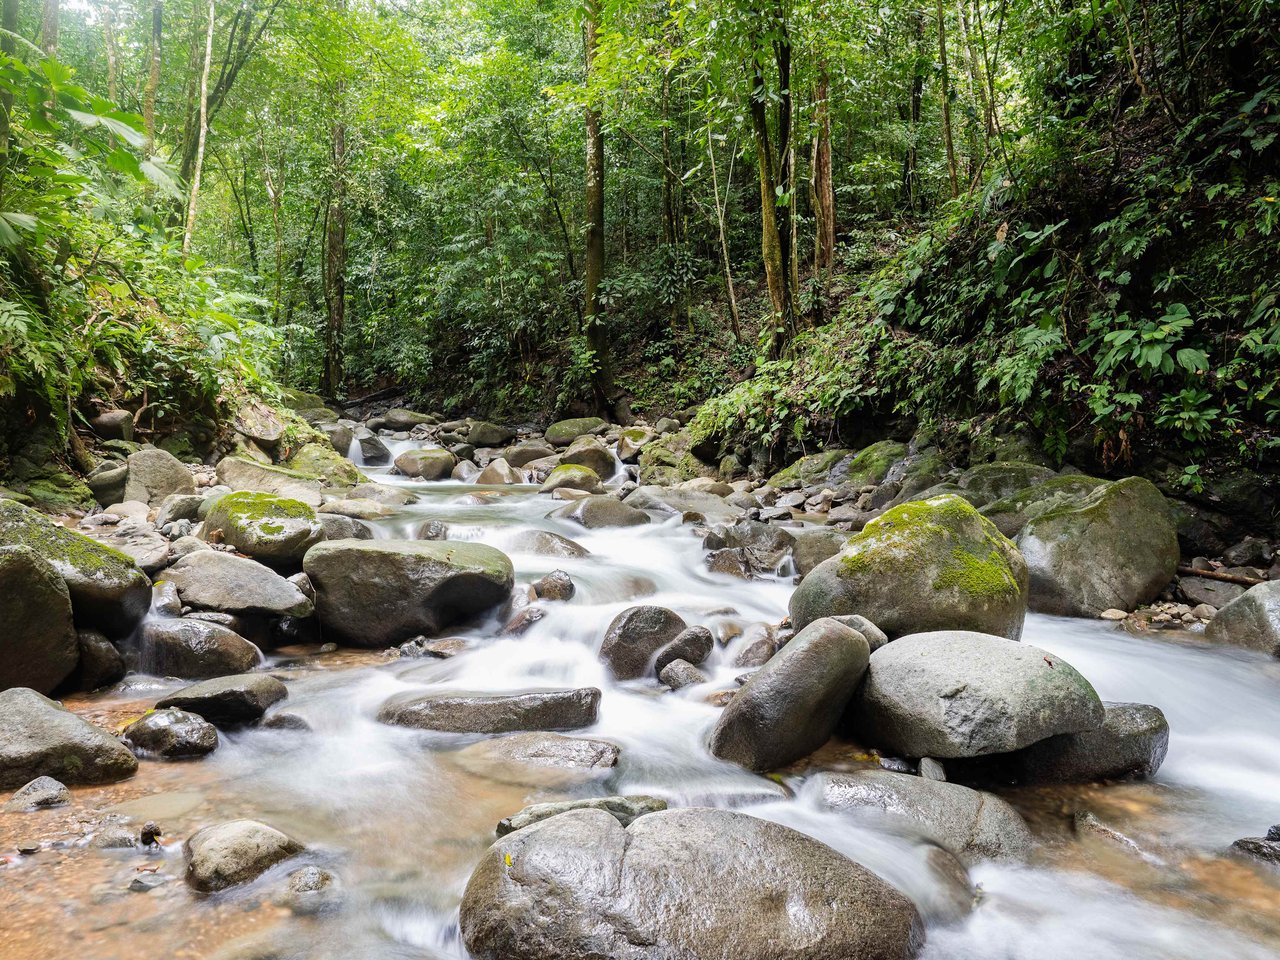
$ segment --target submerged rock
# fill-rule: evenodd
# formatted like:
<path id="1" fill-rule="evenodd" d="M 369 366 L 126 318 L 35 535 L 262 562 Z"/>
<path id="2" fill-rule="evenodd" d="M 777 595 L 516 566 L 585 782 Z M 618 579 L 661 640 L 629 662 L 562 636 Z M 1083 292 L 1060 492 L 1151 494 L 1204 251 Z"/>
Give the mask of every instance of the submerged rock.
<path id="1" fill-rule="evenodd" d="M 612 527 L 627 527 L 647 524 L 650 520 L 646 513 L 606 495 L 593 495 L 569 503 L 552 511 L 549 517 L 569 520 L 591 530 Z"/>
<path id="2" fill-rule="evenodd" d="M 530 529 L 521 531 L 510 540 L 509 549 L 516 553 L 527 553 L 560 558 L 579 558 L 589 556 L 590 552 L 579 544 L 561 535 L 547 531 Z"/>
<path id="3" fill-rule="evenodd" d="M 567 736 L 551 732 L 529 731 L 484 740 L 466 747 L 451 755 L 459 766 L 471 773 L 501 782 L 523 785 L 545 786 L 566 785 L 607 776 L 617 764 L 621 750 L 614 744 L 603 740 Z"/>
<path id="4" fill-rule="evenodd" d="M 470 877 L 460 908 L 462 941 L 475 960 L 584 960 L 589 957 L 733 958 L 739 960 L 905 960 L 914 957 L 924 942 L 923 923 L 909 900 L 874 874 L 819 842 L 782 825 L 730 811 L 694 808 L 652 813 L 624 828 L 611 814 L 596 809 L 568 812 L 508 835 L 491 846 Z"/>
<path id="5" fill-rule="evenodd" d="M 303 845 L 285 834 L 261 822 L 246 819 L 232 821 L 201 829 L 191 836 L 184 845 L 184 855 L 187 861 L 186 882 L 199 892 L 214 892 L 253 881 L 272 867 L 304 851 Z"/>
<path id="6" fill-rule="evenodd" d="M 455 733 L 506 733 L 518 731 L 550 731 L 578 729 L 595 724 L 602 692 L 594 687 L 575 689 L 502 694 L 433 693 L 427 694 L 407 693 L 391 697 L 378 711 L 378 721 L 392 725 Z"/>
<path id="7" fill-rule="evenodd" d="M 79 647 L 72 617 L 72 605 L 66 584 L 51 565 L 26 545 L 0 546 L 0 647 L 0 689 L 26 687 L 47 695 L 73 672 L 79 660 Z"/>
<path id="8" fill-rule="evenodd" d="M 287 697 L 287 689 L 282 682 L 266 674 L 251 673 L 208 680 L 184 688 L 158 701 L 156 709 L 175 707 L 198 715 L 218 727 L 233 727 L 255 722 L 261 718 L 269 707 Z"/>
<path id="9" fill-rule="evenodd" d="M 41 776 L 49 776 L 71 784 L 98 784 L 115 782 L 132 776 L 137 771 L 137 759 L 116 738 L 31 689 L 14 688 L 0 692 L 0 788 L 15 788 Z"/>
<path id="10" fill-rule="evenodd" d="M 317 591 L 316 609 L 325 638 L 358 647 L 387 647 L 419 635 L 429 635 L 507 600 L 514 584 L 514 569 L 504 553 L 483 544 L 463 541 L 341 540 L 317 544 L 304 557 L 304 569 Z"/>
<path id="11" fill-rule="evenodd" d="M 674 640 L 688 625 L 679 615 L 663 607 L 643 605 L 626 608 L 611 621 L 603 639 L 599 653 L 600 658 L 618 680 L 636 679 L 646 675 L 650 661 L 658 651 Z"/>
<path id="12" fill-rule="evenodd" d="M 72 801 L 71 793 L 63 783 L 49 776 L 40 776 L 18 789 L 1 809 L 5 812 L 23 812 L 66 805 Z"/>
<path id="13" fill-rule="evenodd" d="M 666 801 L 650 796 L 614 796 L 608 797 L 535 804 L 526 807 L 517 813 L 500 821 L 495 832 L 499 838 L 560 814 L 583 809 L 602 810 L 612 816 L 625 828 L 641 816 L 667 809 Z"/>
<path id="14" fill-rule="evenodd" d="M 218 747 L 218 736 L 215 726 L 198 715 L 174 708 L 151 711 L 127 727 L 123 734 L 125 742 L 143 756 L 155 756 L 167 759 L 180 759 L 204 756 Z"/>

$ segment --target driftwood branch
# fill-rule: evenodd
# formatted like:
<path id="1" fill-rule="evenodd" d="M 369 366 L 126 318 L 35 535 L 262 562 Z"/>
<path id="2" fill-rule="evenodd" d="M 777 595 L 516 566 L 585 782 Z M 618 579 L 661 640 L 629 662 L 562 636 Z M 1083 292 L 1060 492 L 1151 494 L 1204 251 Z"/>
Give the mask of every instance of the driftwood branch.
<path id="1" fill-rule="evenodd" d="M 1188 566 L 1179 566 L 1177 571 L 1180 576 L 1197 577 L 1247 586 L 1252 586 L 1268 582 L 1268 580 L 1209 570 L 1198 570 Z"/>

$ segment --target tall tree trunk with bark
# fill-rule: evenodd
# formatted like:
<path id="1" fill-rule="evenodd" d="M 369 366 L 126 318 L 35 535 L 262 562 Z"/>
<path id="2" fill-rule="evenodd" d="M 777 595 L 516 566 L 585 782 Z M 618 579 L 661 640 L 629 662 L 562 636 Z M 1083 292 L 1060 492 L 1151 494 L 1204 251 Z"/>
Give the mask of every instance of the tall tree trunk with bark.
<path id="1" fill-rule="evenodd" d="M 941 99 L 944 142 L 952 199 L 959 195 L 958 170 L 953 137 L 951 114 L 951 91 L 948 60 L 944 0 L 937 0 L 936 8 L 941 78 Z"/>
<path id="2" fill-rule="evenodd" d="M 323 282 L 327 314 L 324 339 L 325 351 L 321 387 L 325 396 L 338 396 L 345 378 L 344 346 L 347 243 L 347 215 L 346 206 L 347 184 L 347 127 L 345 121 L 345 76 L 340 74 L 335 85 L 335 118 L 331 126 L 331 152 L 332 184 L 325 225 L 325 250 Z M 337 0 L 337 7 L 345 13 L 347 0 Z"/>
<path id="3" fill-rule="evenodd" d="M 918 162 L 918 141 L 923 93 L 923 58 L 923 17 L 919 11 L 911 11 L 912 32 L 915 43 L 912 61 L 912 73 L 908 107 L 902 111 L 904 120 L 909 124 L 908 143 L 904 158 L 902 182 L 903 199 L 909 211 L 917 213 L 920 202 L 920 180 Z"/>
<path id="4" fill-rule="evenodd" d="M 118 65 L 119 59 L 117 42 L 115 33 L 114 12 L 111 0 L 107 0 L 102 7 L 102 17 L 105 49 L 107 61 L 107 92 L 108 98 L 114 105 L 118 100 Z"/>
<path id="5" fill-rule="evenodd" d="M 155 131 L 155 106 L 161 76 L 162 60 L 163 0 L 153 0 L 151 11 L 151 29 L 149 53 L 149 71 L 143 95 L 143 115 L 146 137 L 145 154 L 149 157 L 154 153 Z"/>
<path id="6" fill-rule="evenodd" d="M 749 97 L 749 103 L 757 162 L 761 204 L 761 251 L 770 298 L 774 314 L 773 325 L 767 340 L 767 355 L 775 358 L 781 354 L 793 325 L 791 292 L 784 246 L 789 240 L 789 232 L 781 232 L 777 200 L 779 182 L 774 161 L 774 154 L 768 122 L 765 79 L 758 62 L 752 68 L 752 90 Z"/>
<path id="7" fill-rule="evenodd" d="M 6 57 L 13 57 L 16 50 L 15 36 L 17 32 L 20 7 L 19 0 L 1 0 L 0 5 L 0 27 L 3 31 L 0 35 L 0 54 Z M 11 133 L 10 117 L 13 105 L 13 94 L 6 91 L 0 94 L 0 191 L 2 191 L 7 176 Z"/>
<path id="8" fill-rule="evenodd" d="M 598 290 L 604 274 L 605 250 L 604 139 L 599 112 L 591 102 L 589 93 L 585 114 L 586 142 L 585 181 L 586 232 L 584 274 L 584 324 L 588 345 L 594 354 L 595 366 L 592 385 L 594 404 L 599 412 L 606 415 L 611 412 L 613 384 L 610 352 Z M 587 0 L 584 10 L 585 74 L 586 85 L 589 91 L 595 63 L 600 13 L 600 0 Z"/>
<path id="9" fill-rule="evenodd" d="M 45 54 L 50 57 L 56 56 L 59 39 L 60 13 L 60 0 L 44 0 L 43 7 L 40 45 Z"/>
<path id="10" fill-rule="evenodd" d="M 189 252 L 195 225 L 199 193 L 204 159 L 208 122 L 208 83 L 211 65 L 216 0 L 210 0 L 208 11 L 208 21 L 205 42 L 205 56 L 199 90 L 199 120 L 198 141 L 193 174 L 191 180 L 188 206 L 182 246 L 183 254 Z"/>
<path id="11" fill-rule="evenodd" d="M 829 77 L 825 63 L 820 68 L 815 97 L 815 114 L 816 130 L 814 135 L 812 165 L 813 201 L 815 224 L 815 252 L 814 263 L 815 275 L 826 289 L 826 280 L 834 264 L 835 234 L 835 199 L 833 183 Z"/>
<path id="12" fill-rule="evenodd" d="M 736 342 L 742 343 L 742 333 L 729 252 L 726 225 L 726 211 L 731 188 L 734 157 L 732 153 L 726 178 L 724 202 L 721 198 L 711 130 L 708 125 L 707 134 L 707 144 L 708 156 L 712 178 L 713 191 L 722 259 L 722 264 L 730 312 L 731 325 Z"/>

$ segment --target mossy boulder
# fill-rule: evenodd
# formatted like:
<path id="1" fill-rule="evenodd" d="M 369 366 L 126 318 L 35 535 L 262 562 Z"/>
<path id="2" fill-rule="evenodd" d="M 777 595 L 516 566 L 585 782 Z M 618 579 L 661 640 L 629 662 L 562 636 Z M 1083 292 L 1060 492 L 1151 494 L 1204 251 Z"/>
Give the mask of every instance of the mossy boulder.
<path id="1" fill-rule="evenodd" d="M 350 460 L 336 451 L 330 442 L 316 442 L 305 443 L 284 463 L 287 468 L 294 471 L 319 478 L 326 487 L 349 486 L 364 482 L 368 479 Z"/>
<path id="2" fill-rule="evenodd" d="M 687 428 L 661 436 L 645 445 L 638 458 L 639 472 L 639 482 L 643 485 L 653 484 L 667 486 L 704 476 L 718 478 L 718 467 L 700 460 L 693 454 L 691 433 Z"/>
<path id="3" fill-rule="evenodd" d="M 600 440 L 592 436 L 583 436 L 574 441 L 562 455 L 561 462 L 567 464 L 574 464 L 588 467 L 603 480 L 607 480 L 613 475 L 615 467 L 615 457 Z"/>
<path id="4" fill-rule="evenodd" d="M 44 509 L 57 512 L 85 510 L 94 505 L 95 497 L 93 492 L 83 479 L 66 471 L 52 470 L 43 475 L 29 480 L 23 486 L 23 493 L 34 504 Z"/>
<path id="5" fill-rule="evenodd" d="M 770 486 L 782 490 L 798 489 L 825 481 L 831 470 L 837 463 L 853 456 L 853 450 L 838 448 L 804 456 L 773 475 L 768 482 Z"/>
<path id="6" fill-rule="evenodd" d="M 796 630 L 822 617 L 861 614 L 891 636 L 941 629 L 975 630 L 1018 640 L 1027 608 L 1027 570 L 1018 549 L 967 502 L 953 495 L 899 505 L 868 523 L 862 531 L 849 539 L 840 553 L 814 567 L 793 594 L 789 608 Z"/>
<path id="7" fill-rule="evenodd" d="M 882 440 L 861 449 L 848 461 L 835 464 L 826 479 L 827 485 L 842 484 L 855 487 L 881 484 L 888 478 L 895 465 L 908 455 L 908 445 L 892 440 Z"/>
<path id="8" fill-rule="evenodd" d="M 236 491 L 271 493 L 301 501 L 314 507 L 321 504 L 323 483 L 317 476 L 282 467 L 259 463 L 244 457 L 232 456 L 221 459 L 216 468 L 218 481 Z"/>
<path id="9" fill-rule="evenodd" d="M 405 451 L 394 459 L 395 469 L 401 474 L 408 477 L 430 481 L 448 479 L 454 467 L 458 462 L 456 457 L 447 450 L 438 448 Z"/>
<path id="10" fill-rule="evenodd" d="M 644 447 L 655 438 L 654 430 L 644 427 L 631 427 L 622 430 L 617 443 L 617 456 L 623 463 L 635 463 Z"/>
<path id="11" fill-rule="evenodd" d="M 471 421 L 466 434 L 466 441 L 475 447 L 500 447 L 511 442 L 515 437 L 515 432 L 507 427 L 484 421 Z"/>
<path id="12" fill-rule="evenodd" d="M 508 557 L 497 549 L 479 543 L 450 541 L 352 540 L 325 541 L 308 551 L 303 566 L 315 589 L 317 613 L 324 638 L 358 647 L 386 647 L 419 635 L 430 635 L 506 601 L 514 584 L 514 570 Z"/>
<path id="13" fill-rule="evenodd" d="M 226 495 L 217 499 L 206 516 L 203 527 L 206 540 L 212 538 L 216 531 L 222 542 L 230 544 L 242 553 L 257 560 L 272 564 L 286 564 L 299 562 L 308 549 L 325 538 L 325 532 L 313 507 L 300 501 L 265 493 L 241 492 Z"/>
<path id="14" fill-rule="evenodd" d="M 554 447 L 569 447 L 577 437 L 585 435 L 594 435 L 604 431 L 607 427 L 607 422 L 598 417 L 570 418 L 551 424 L 545 431 L 545 440 Z"/>
<path id="15" fill-rule="evenodd" d="M 279 414 L 264 402 L 257 400 L 251 400 L 241 405 L 232 419 L 232 428 L 265 450 L 273 450 L 278 446 L 285 432 L 285 424 Z"/>
<path id="16" fill-rule="evenodd" d="M 994 523 L 1003 534 L 1011 538 L 1015 538 L 1031 519 L 1053 509 L 1078 500 L 1098 487 L 1104 485 L 1106 481 L 1083 475 L 1066 475 L 1053 477 L 1034 485 L 1026 487 L 980 508 L 980 512 Z"/>
<path id="17" fill-rule="evenodd" d="M 195 492 L 194 479 L 189 469 L 178 459 L 167 451 L 158 449 L 144 449 L 127 457 L 128 474 L 124 492 L 124 501 L 133 500 L 153 505 L 158 504 L 166 497 L 173 494 L 190 494 Z"/>
<path id="18" fill-rule="evenodd" d="M 1175 575 L 1180 554 L 1175 526 L 1162 493 L 1149 481 L 1135 476 L 1100 486 L 1079 498 L 1061 503 L 1031 519 L 1018 539 L 1030 576 L 1030 606 L 1037 611 L 1070 616 L 1096 616 L 1106 609 L 1132 610 L 1155 599 Z"/>
<path id="19" fill-rule="evenodd" d="M 67 586 L 76 624 L 80 628 L 99 630 L 116 639 L 128 636 L 148 611 L 151 595 L 151 582 L 133 560 L 124 554 L 53 522 L 37 512 L 11 500 L 0 500 L 0 546 L 24 545 L 50 564 Z"/>
<path id="20" fill-rule="evenodd" d="M 408 431 L 419 425 L 434 425 L 440 423 L 439 418 L 432 414 L 422 413 L 405 408 L 399 407 L 389 409 L 382 417 L 384 427 L 393 431 Z"/>
<path id="21" fill-rule="evenodd" d="M 962 488 L 974 491 L 987 502 L 1009 496 L 1028 487 L 1048 481 L 1056 476 L 1054 471 L 1042 465 L 1013 461 L 999 461 L 973 466 L 962 474 L 957 481 Z"/>
<path id="22" fill-rule="evenodd" d="M 0 688 L 29 687 L 40 693 L 48 693 L 60 684 L 75 668 L 79 658 L 78 642 L 73 622 L 70 598 L 65 583 L 50 564 L 27 546 L 0 546 Z"/>
<path id="23" fill-rule="evenodd" d="M 328 404 L 325 399 L 317 394 L 290 388 L 283 388 L 280 392 L 281 400 L 288 408 L 298 412 L 322 408 L 326 408 Z"/>
<path id="24" fill-rule="evenodd" d="M 594 494 L 601 494 L 605 491 L 598 474 L 589 467 L 576 464 L 563 464 L 553 468 L 539 489 L 539 493 L 549 493 L 562 488 L 583 491 Z"/>
<path id="25" fill-rule="evenodd" d="M 636 526 L 649 523 L 649 515 L 643 511 L 607 495 L 594 495 L 565 504 L 548 514 L 549 518 L 564 519 L 578 524 L 588 529 Z"/>

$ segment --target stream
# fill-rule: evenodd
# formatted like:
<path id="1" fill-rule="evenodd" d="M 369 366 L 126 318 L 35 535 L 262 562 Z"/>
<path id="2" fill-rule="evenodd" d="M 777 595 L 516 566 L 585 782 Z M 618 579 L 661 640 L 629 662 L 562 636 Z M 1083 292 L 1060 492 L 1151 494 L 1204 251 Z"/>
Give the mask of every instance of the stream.
<path id="1" fill-rule="evenodd" d="M 374 525 L 377 537 L 409 537 L 428 518 L 446 521 L 451 539 L 481 541 L 508 552 L 516 568 L 517 593 L 556 568 L 568 571 L 578 590 L 520 636 L 498 636 L 509 610 L 447 635 L 467 640 L 468 650 L 450 659 L 389 659 L 379 652 L 290 647 L 271 654 L 268 668 L 290 681 L 284 709 L 305 719 L 311 730 L 259 729 L 220 734 L 221 746 L 202 762 L 144 763 L 137 777 L 112 786 L 76 788 L 71 808 L 0 816 L 2 849 L 29 835 L 54 836 L 62 846 L 0 865 L 0 960 L 77 956 L 90 960 L 163 957 L 466 958 L 457 930 L 457 906 L 470 870 L 492 839 L 496 822 L 532 802 L 617 793 L 656 795 L 674 806 L 732 807 L 789 825 L 856 859 L 898 886 L 931 918 L 947 895 L 921 837 L 869 816 L 825 812 L 804 787 L 806 772 L 866 764 L 856 747 L 835 743 L 778 776 L 762 777 L 712 758 L 703 744 L 719 713 L 708 695 L 737 687 L 734 655 L 787 614 L 791 577 L 745 581 L 706 571 L 699 537 L 676 518 L 644 527 L 590 531 L 546 516 L 555 504 L 533 488 L 412 482 L 366 466 L 371 478 L 413 489 L 421 501 Z M 1022 638 L 1066 659 L 1092 681 L 1103 699 L 1154 703 L 1166 713 L 1172 730 L 1168 759 L 1151 783 L 1006 790 L 1043 843 L 1029 864 L 985 864 L 972 872 L 981 894 L 973 914 L 959 923 L 930 922 L 926 960 L 1241 960 L 1280 957 L 1280 884 L 1262 868 L 1222 855 L 1234 838 L 1261 835 L 1280 817 L 1280 663 L 1259 655 L 1203 645 L 1192 634 L 1131 635 L 1113 623 L 1031 616 Z M 562 770 L 513 770 L 485 752 L 483 737 L 415 731 L 376 723 L 376 710 L 392 693 L 425 688 L 488 692 L 587 686 L 603 690 L 598 725 L 573 734 L 612 741 L 622 749 L 618 766 L 605 777 L 575 777 Z M 331 869 L 341 880 L 341 906 L 318 916 L 296 916 L 272 900 L 284 876 L 279 867 L 252 887 L 201 899 L 182 885 L 182 840 L 201 825 L 241 817 L 259 818 L 306 843 L 309 861 Z M 615 683 L 596 657 L 596 647 L 614 615 L 639 602 L 664 605 L 721 639 L 704 668 L 709 682 L 672 693 L 652 680 Z M 134 675 L 108 692 L 69 699 L 71 708 L 114 729 L 180 683 Z M 113 815 L 158 821 L 167 842 L 160 854 L 104 852 L 88 841 Z M 584 559 L 563 559 L 518 552 L 513 537 L 530 527 L 564 534 L 591 551 Z M 1072 831 L 1072 817 L 1086 810 L 1137 845 Z M 127 891 L 131 879 L 150 869 L 175 878 L 147 895 Z"/>

